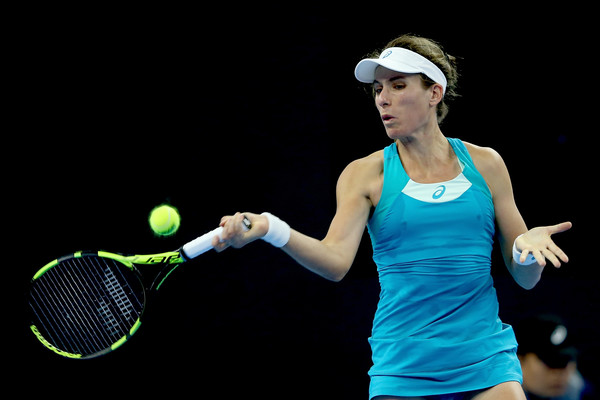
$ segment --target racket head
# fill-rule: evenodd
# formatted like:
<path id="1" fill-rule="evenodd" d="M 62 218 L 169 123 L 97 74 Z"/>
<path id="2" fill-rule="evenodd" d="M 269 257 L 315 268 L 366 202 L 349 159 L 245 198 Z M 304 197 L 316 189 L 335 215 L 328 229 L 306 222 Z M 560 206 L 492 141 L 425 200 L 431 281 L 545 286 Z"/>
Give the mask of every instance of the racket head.
<path id="1" fill-rule="evenodd" d="M 127 341 L 139 328 L 146 303 L 146 292 L 140 275 L 127 257 L 107 252 L 79 252 L 59 258 L 47 264 L 36 273 L 31 282 L 29 297 L 29 303 L 31 310 L 31 330 L 44 346 L 63 357 L 78 359 L 94 358 L 111 352 Z"/>

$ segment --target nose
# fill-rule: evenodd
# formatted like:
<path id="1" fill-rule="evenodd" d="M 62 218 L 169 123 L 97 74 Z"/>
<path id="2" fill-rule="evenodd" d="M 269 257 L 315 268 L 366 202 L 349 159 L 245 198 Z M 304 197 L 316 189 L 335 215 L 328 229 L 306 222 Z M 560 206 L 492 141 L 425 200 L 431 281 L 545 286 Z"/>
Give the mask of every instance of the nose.
<path id="1" fill-rule="evenodd" d="M 381 89 L 381 90 L 376 96 L 376 103 L 379 107 L 384 108 L 390 105 L 387 89 L 385 87 Z"/>

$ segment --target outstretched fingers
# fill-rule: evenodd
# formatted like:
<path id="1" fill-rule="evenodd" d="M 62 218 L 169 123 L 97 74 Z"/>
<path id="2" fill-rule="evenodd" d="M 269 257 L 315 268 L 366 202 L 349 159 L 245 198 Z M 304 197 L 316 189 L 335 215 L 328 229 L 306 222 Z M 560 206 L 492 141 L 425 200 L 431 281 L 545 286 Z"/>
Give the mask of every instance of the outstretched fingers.
<path id="1" fill-rule="evenodd" d="M 533 248 L 524 250 L 521 254 L 520 261 L 524 262 L 530 252 L 532 254 L 538 264 L 543 267 L 546 265 L 546 260 L 550 262 L 554 267 L 559 268 L 561 267 L 561 261 L 568 264 L 569 259 L 565 252 L 561 249 L 551 240 L 549 242 L 545 247 L 539 248 Z"/>
<path id="2" fill-rule="evenodd" d="M 570 222 L 565 222 L 551 226 L 548 226 L 548 233 L 551 235 L 558 233 L 564 232 L 572 228 L 572 223 Z"/>
<path id="3" fill-rule="evenodd" d="M 546 249 L 542 249 L 543 256 L 547 259 L 558 269 L 561 265 L 561 261 L 567 263 L 569 259 L 565 252 L 561 249 L 550 239 L 548 245 L 547 243 Z M 572 228 L 572 222 L 564 222 L 559 224 L 548 227 L 548 231 L 549 235 L 551 235 L 564 232 Z"/>

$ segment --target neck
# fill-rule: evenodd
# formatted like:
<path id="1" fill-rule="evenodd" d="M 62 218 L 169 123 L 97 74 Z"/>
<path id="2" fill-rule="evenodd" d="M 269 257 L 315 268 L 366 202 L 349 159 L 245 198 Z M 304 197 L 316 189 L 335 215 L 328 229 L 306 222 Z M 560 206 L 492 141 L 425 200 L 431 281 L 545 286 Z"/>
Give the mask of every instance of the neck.
<path id="1" fill-rule="evenodd" d="M 396 145 L 401 158 L 404 157 L 425 162 L 435 159 L 447 159 L 450 145 L 437 124 L 434 128 L 429 130 L 425 130 L 396 140 Z"/>
<path id="2" fill-rule="evenodd" d="M 396 140 L 396 145 L 401 161 L 406 172 L 410 178 L 417 182 L 422 183 L 438 182 L 455 178 L 460 172 L 460 167 L 456 161 L 456 156 L 450 144 L 437 126 L 437 129 L 429 134 L 421 134 Z"/>

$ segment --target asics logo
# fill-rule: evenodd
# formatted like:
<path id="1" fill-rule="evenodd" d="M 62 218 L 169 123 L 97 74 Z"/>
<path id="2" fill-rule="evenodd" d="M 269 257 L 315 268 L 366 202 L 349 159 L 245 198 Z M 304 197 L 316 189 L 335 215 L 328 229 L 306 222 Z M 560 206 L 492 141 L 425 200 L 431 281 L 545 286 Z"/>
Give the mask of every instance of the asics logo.
<path id="1" fill-rule="evenodd" d="M 437 200 L 438 199 L 442 197 L 446 190 L 446 186 L 444 185 L 440 185 L 440 186 L 436 188 L 435 192 L 433 193 L 432 198 Z"/>

